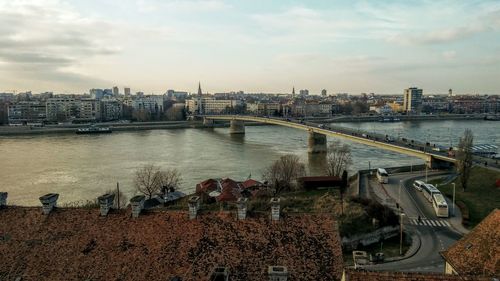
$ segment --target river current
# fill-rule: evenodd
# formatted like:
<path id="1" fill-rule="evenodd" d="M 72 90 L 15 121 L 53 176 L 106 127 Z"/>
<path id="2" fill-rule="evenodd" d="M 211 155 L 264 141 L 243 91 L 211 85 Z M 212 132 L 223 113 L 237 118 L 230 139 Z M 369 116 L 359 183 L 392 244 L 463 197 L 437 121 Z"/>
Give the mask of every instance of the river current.
<path id="1" fill-rule="evenodd" d="M 94 199 L 107 190 L 115 188 L 117 182 L 129 198 L 135 194 L 133 183 L 134 174 L 137 168 L 149 163 L 164 167 L 177 168 L 182 174 L 183 179 L 180 190 L 189 193 L 194 191 L 196 183 L 209 178 L 221 178 L 228 177 L 238 180 L 244 180 L 250 176 L 260 181 L 263 169 L 282 155 L 290 153 L 298 155 L 307 166 L 309 175 L 323 175 L 323 169 L 318 159 L 309 157 L 307 151 L 307 132 L 295 129 L 276 126 L 246 126 L 246 135 L 230 135 L 227 128 L 203 129 L 179 129 L 123 132 L 101 135 L 85 135 L 67 134 L 0 137 L 0 191 L 9 191 L 8 204 L 27 205 L 39 205 L 38 197 L 49 192 L 60 193 L 59 203 L 63 203 Z M 476 144 L 483 143 L 500 145 L 500 122 L 479 121 L 429 121 L 386 123 L 371 122 L 367 123 L 338 123 L 334 124 L 357 129 L 428 141 L 446 146 L 457 145 L 459 137 L 467 127 L 473 130 Z M 414 164 L 423 164 L 423 160 L 355 143 L 343 141 L 351 145 L 353 160 L 351 172 L 368 167 L 370 161 L 371 167 L 387 167 Z"/>

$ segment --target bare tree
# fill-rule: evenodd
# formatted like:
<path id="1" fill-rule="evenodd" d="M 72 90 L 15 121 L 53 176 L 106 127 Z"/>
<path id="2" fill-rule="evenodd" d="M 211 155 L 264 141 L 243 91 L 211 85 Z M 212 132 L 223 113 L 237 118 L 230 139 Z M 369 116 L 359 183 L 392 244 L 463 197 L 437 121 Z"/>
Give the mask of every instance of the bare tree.
<path id="1" fill-rule="evenodd" d="M 300 177 L 305 176 L 305 166 L 296 155 L 288 154 L 281 157 L 268 167 L 266 169 L 263 174 L 263 178 L 275 189 L 275 194 L 279 194 L 283 191 L 288 190 L 286 191 L 293 190 L 297 186 L 296 183 L 297 178 Z"/>
<path id="2" fill-rule="evenodd" d="M 469 179 L 473 164 L 472 145 L 473 147 L 473 133 L 469 128 L 464 131 L 463 137 L 460 138 L 458 146 L 457 157 L 456 155 L 457 161 L 457 170 L 459 174 L 459 180 L 461 184 L 464 191 L 466 190 L 467 184 Z"/>
<path id="3" fill-rule="evenodd" d="M 159 185 L 160 183 L 162 193 L 164 194 L 168 192 L 175 191 L 178 187 L 182 181 L 181 173 L 176 169 L 175 168 L 172 168 L 159 172 L 159 181 L 160 179 Z"/>
<path id="4" fill-rule="evenodd" d="M 152 164 L 148 164 L 143 167 L 137 170 L 134 182 L 136 190 L 150 198 L 152 197 L 154 193 L 159 192 L 161 187 L 161 175 L 160 168 Z"/>
<path id="5" fill-rule="evenodd" d="M 346 144 L 342 144 L 340 141 L 336 140 L 331 144 L 329 145 L 327 153 L 326 162 L 326 173 L 330 176 L 342 177 L 344 170 L 347 170 L 352 163 L 352 157 L 350 147 Z"/>

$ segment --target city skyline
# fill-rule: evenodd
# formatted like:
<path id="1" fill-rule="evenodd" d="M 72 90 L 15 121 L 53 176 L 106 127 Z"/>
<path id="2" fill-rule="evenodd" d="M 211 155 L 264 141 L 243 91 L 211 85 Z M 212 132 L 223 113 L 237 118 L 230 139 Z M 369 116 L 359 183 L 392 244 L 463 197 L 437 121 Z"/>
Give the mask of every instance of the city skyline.
<path id="1" fill-rule="evenodd" d="M 424 89 L 424 93 L 446 93 L 450 87 L 458 94 L 499 94 L 500 83 L 497 79 L 500 67 L 500 3 L 493 1 L 480 1 L 461 3 L 451 1 L 429 2 L 381 2 L 373 3 L 358 1 L 347 3 L 319 1 L 309 2 L 285 1 L 268 3 L 263 1 L 240 3 L 233 1 L 154 1 L 150 0 L 128 1 L 52 1 L 0 1 L 0 34 L 4 40 L 0 47 L 0 92 L 30 90 L 37 92 L 84 93 L 91 88 L 128 87 L 149 93 L 162 94 L 168 89 L 178 89 L 196 93 L 197 81 L 201 80 L 204 92 L 222 92 L 242 90 L 246 92 L 290 92 L 293 86 L 319 94 L 322 89 L 328 89 L 328 93 L 347 92 L 353 94 L 372 92 L 383 94 L 397 94 L 412 85 Z"/>

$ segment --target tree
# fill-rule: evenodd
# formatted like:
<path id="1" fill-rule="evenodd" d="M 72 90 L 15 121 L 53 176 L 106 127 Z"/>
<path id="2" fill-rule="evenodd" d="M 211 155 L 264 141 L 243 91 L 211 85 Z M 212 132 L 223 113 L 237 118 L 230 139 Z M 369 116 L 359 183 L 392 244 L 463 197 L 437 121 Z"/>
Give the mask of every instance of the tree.
<path id="1" fill-rule="evenodd" d="M 292 190 L 297 186 L 296 183 L 297 178 L 305 176 L 305 166 L 296 155 L 288 154 L 281 157 L 268 167 L 266 169 L 263 174 L 263 178 L 275 189 L 275 195 L 279 194 L 283 191 L 288 191 Z"/>
<path id="2" fill-rule="evenodd" d="M 161 173 L 160 168 L 152 164 L 148 164 L 143 167 L 137 170 L 134 182 L 136 190 L 145 195 L 150 199 L 154 193 L 159 192 L 161 188 Z"/>
<path id="3" fill-rule="evenodd" d="M 326 173 L 331 176 L 341 177 L 344 170 L 347 170 L 352 163 L 352 159 L 350 147 L 346 144 L 342 144 L 340 141 L 336 140 L 331 144 L 330 144 L 327 151 L 326 164 Z"/>
<path id="4" fill-rule="evenodd" d="M 471 170 L 472 170 L 473 160 L 472 150 L 473 142 L 473 133 L 469 128 L 464 131 L 463 137 L 461 137 L 459 141 L 457 155 L 456 154 L 457 162 L 457 170 L 459 174 L 459 180 L 464 191 L 466 190 L 468 179 L 469 181 Z"/>
<path id="5" fill-rule="evenodd" d="M 159 181 L 160 179 L 161 192 L 164 194 L 170 191 L 175 191 L 179 186 L 182 180 L 181 174 L 177 169 L 173 168 L 165 170 L 159 172 Z"/>

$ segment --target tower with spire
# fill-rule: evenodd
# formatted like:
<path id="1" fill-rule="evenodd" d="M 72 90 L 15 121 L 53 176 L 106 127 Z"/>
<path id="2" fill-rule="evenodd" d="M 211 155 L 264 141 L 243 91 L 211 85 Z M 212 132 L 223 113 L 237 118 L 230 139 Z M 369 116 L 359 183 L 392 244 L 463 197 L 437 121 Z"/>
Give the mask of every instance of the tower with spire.
<path id="1" fill-rule="evenodd" d="M 198 96 L 201 96 L 202 94 L 201 86 L 201 82 L 199 82 L 198 89 Z"/>
<path id="2" fill-rule="evenodd" d="M 292 98 L 296 97 L 295 96 L 295 89 L 293 86 L 292 93 Z"/>

